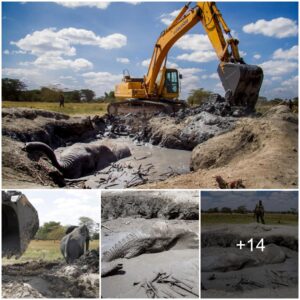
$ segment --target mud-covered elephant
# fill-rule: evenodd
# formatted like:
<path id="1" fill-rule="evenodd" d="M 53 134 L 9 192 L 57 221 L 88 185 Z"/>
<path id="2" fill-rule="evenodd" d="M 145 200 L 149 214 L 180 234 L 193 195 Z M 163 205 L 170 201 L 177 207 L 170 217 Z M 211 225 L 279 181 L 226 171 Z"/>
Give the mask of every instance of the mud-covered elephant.
<path id="1" fill-rule="evenodd" d="M 67 230 L 68 234 L 65 235 L 62 239 L 60 244 L 60 248 L 61 252 L 65 259 L 67 263 L 71 263 L 75 260 L 77 259 L 87 251 L 89 250 L 89 242 L 90 240 L 89 231 L 86 225 L 84 225 L 77 227 L 73 226 L 74 229 L 70 230 Z"/>

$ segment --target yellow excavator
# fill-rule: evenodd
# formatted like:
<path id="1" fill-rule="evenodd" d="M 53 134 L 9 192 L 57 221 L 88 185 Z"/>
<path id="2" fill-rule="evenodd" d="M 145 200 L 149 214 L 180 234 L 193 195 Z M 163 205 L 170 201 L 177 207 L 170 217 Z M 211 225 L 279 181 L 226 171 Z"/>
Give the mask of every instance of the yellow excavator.
<path id="1" fill-rule="evenodd" d="M 122 82 L 115 87 L 115 97 L 120 101 L 112 103 L 108 106 L 108 112 L 111 116 L 135 111 L 147 113 L 162 111 L 167 112 L 174 112 L 186 106 L 186 102 L 178 100 L 179 94 L 179 80 L 181 77 L 177 69 L 166 67 L 167 63 L 167 56 L 169 51 L 178 40 L 198 23 L 201 22 L 208 37 L 215 51 L 220 62 L 218 68 L 218 73 L 225 91 L 225 99 L 233 106 L 241 106 L 250 111 L 254 110 L 258 97 L 263 78 L 263 72 L 261 68 L 255 65 L 247 65 L 240 56 L 238 47 L 239 41 L 231 36 L 230 30 L 217 7 L 215 2 L 198 2 L 194 8 L 190 8 L 190 3 L 186 4 L 172 22 L 161 34 L 156 42 L 147 75 L 142 78 L 131 78 L 129 74 L 124 74 Z M 224 34 L 228 37 L 225 39 Z"/>

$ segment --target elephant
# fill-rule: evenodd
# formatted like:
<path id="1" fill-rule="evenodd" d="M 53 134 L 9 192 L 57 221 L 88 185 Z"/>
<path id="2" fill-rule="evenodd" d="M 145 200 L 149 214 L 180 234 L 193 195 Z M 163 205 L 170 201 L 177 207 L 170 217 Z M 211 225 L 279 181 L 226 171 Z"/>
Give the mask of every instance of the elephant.
<path id="1" fill-rule="evenodd" d="M 73 227 L 72 231 L 65 235 L 62 239 L 60 243 L 60 249 L 63 256 L 68 264 L 73 262 L 81 256 L 87 251 L 89 250 L 89 242 L 90 240 L 89 231 L 86 225 L 81 225 L 81 226 L 74 228 L 76 226 L 71 226 Z"/>
<path id="2" fill-rule="evenodd" d="M 111 163 L 131 155 L 129 148 L 127 146 L 117 147 L 109 147 L 100 142 L 93 142 L 88 144 L 80 143 L 75 144 L 69 147 L 62 152 L 58 158 L 52 148 L 46 144 L 41 142 L 29 142 L 25 144 L 24 150 L 30 153 L 36 151 L 43 152 L 51 161 L 54 167 L 61 171 L 64 177 L 69 179 L 73 179 L 88 175 L 94 172 L 102 169 L 106 167 Z"/>

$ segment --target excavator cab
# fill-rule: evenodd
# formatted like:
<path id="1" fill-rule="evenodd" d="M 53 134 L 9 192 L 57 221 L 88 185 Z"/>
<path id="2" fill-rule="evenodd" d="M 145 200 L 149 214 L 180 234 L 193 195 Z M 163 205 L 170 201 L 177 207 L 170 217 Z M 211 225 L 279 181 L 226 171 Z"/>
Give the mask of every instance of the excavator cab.
<path id="1" fill-rule="evenodd" d="M 30 241 L 36 233 L 39 227 L 39 221 L 37 212 L 28 200 L 26 196 L 20 192 L 16 191 L 7 191 L 9 192 L 2 191 L 2 257 L 10 258 L 10 257 L 14 256 L 18 258 L 24 253 L 28 246 Z"/>
<path id="2" fill-rule="evenodd" d="M 173 94 L 177 93 L 178 95 L 179 91 L 179 78 L 178 71 L 175 69 L 166 69 L 165 76 L 165 84 L 166 92 L 169 93 Z"/>

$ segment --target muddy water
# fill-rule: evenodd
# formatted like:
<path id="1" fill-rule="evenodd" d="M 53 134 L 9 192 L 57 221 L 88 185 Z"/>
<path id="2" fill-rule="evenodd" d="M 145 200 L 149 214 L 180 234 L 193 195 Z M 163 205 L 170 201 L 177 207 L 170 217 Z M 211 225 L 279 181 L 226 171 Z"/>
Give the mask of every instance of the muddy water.
<path id="1" fill-rule="evenodd" d="M 88 188 L 128 188 L 137 186 L 144 183 L 149 182 L 164 180 L 171 176 L 190 172 L 189 165 L 190 167 L 191 152 L 189 151 L 163 148 L 149 144 L 139 144 L 133 141 L 129 138 L 120 138 L 112 140 L 115 142 L 127 145 L 129 147 L 132 154 L 130 157 L 123 159 L 102 170 L 91 176 L 85 177 L 85 186 Z"/>

